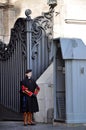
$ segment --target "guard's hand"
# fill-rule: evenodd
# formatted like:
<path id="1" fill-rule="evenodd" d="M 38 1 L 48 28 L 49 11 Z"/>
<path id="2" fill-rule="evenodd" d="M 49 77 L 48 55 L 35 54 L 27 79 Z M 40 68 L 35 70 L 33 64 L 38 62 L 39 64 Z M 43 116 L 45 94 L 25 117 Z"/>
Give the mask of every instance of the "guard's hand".
<path id="1" fill-rule="evenodd" d="M 32 96 L 35 97 L 37 96 L 33 93 Z"/>

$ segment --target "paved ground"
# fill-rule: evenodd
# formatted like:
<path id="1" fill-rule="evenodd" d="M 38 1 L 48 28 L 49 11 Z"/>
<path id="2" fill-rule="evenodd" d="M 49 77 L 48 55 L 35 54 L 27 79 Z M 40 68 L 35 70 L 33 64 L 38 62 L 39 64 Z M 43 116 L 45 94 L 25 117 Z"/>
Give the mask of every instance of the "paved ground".
<path id="1" fill-rule="evenodd" d="M 59 126 L 59 124 L 55 126 L 54 126 L 51 124 L 37 124 L 34 126 L 23 126 L 23 123 L 21 122 L 17 122 L 13 121 L 15 122 L 11 121 L 13 122 L 9 121 L 6 121 L 2 122 L 1 120 L 0 125 L 0 130 L 86 130 L 86 125 L 76 125 L 72 126 L 62 125 L 60 124 Z"/>

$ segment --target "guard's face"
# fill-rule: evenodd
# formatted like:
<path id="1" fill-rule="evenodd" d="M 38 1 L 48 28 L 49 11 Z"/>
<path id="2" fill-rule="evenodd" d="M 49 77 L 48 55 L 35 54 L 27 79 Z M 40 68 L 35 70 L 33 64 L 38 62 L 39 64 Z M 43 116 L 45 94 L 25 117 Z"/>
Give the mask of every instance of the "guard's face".
<path id="1" fill-rule="evenodd" d="M 25 75 L 30 78 L 32 77 L 32 72 L 30 72 Z"/>

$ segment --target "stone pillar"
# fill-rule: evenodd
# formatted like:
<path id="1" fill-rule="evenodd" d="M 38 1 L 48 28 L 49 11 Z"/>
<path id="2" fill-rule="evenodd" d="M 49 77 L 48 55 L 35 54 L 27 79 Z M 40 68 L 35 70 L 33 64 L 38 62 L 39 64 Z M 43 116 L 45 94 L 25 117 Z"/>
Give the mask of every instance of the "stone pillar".
<path id="1" fill-rule="evenodd" d="M 10 35 L 11 31 L 10 33 L 12 27 L 13 27 L 15 20 L 15 10 L 13 6 L 11 5 L 4 4 L 0 4 L 0 37 L 1 41 L 2 41 L 7 44 L 9 43 Z"/>
<path id="2" fill-rule="evenodd" d="M 0 9 L 0 40 L 4 41 L 3 40 L 3 33 L 4 35 L 3 28 L 3 9 Z"/>

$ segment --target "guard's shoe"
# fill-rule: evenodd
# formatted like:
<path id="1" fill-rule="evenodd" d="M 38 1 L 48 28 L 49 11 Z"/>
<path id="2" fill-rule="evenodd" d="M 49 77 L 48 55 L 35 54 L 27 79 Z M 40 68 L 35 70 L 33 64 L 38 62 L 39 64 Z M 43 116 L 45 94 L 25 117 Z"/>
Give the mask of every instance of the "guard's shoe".
<path id="1" fill-rule="evenodd" d="M 27 124 L 24 124 L 24 126 L 27 126 Z"/>

